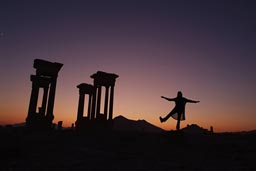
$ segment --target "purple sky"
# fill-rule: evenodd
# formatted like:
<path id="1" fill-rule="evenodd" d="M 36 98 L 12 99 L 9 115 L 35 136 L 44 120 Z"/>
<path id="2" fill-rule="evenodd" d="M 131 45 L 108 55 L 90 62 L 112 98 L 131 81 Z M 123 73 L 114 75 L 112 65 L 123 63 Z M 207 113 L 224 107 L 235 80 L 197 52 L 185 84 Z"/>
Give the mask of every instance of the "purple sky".
<path id="1" fill-rule="evenodd" d="M 0 51 L 1 61 L 0 65 L 1 81 L 0 116 L 0 124 L 23 122 L 27 114 L 31 85 L 29 78 L 30 74 L 34 74 L 33 59 L 38 58 L 63 63 L 63 67 L 59 74 L 55 107 L 55 121 L 62 120 L 68 126 L 75 121 L 78 102 L 78 90 L 75 86 L 83 82 L 93 83 L 89 76 L 99 70 L 118 74 L 114 106 L 114 116 L 123 115 L 132 119 L 145 119 L 165 129 L 173 129 L 176 123 L 173 119 L 163 124 L 159 123 L 158 117 L 166 115 L 174 105 L 164 100 L 159 96 L 175 97 L 178 90 L 183 91 L 185 97 L 202 101 L 198 104 L 188 105 L 187 118 L 181 125 L 196 123 L 208 129 L 211 125 L 219 131 L 232 131 L 256 129 L 255 100 L 255 94 L 256 80 L 255 76 L 256 52 L 256 5 L 254 1 L 152 1 L 80 1 L 10 1 L 0 2 Z"/>

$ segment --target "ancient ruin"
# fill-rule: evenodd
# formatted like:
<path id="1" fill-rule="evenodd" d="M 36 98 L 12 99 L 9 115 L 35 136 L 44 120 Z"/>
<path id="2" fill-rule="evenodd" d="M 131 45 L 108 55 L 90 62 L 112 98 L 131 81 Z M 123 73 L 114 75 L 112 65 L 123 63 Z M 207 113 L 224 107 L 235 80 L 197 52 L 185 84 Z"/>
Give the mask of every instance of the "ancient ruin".
<path id="1" fill-rule="evenodd" d="M 53 113 L 55 96 L 58 73 L 62 67 L 64 65 L 60 63 L 54 63 L 47 61 L 39 59 L 35 59 L 33 67 L 36 69 L 36 75 L 31 75 L 30 79 L 32 82 L 32 88 L 29 106 L 28 113 L 26 120 L 26 126 L 36 128 L 42 129 L 51 128 L 52 126 L 52 122 L 54 118 L 54 114 Z M 38 100 L 40 87 L 43 91 L 42 103 L 40 107 L 38 107 Z"/>
<path id="2" fill-rule="evenodd" d="M 76 128 L 80 128 L 79 129 L 87 125 L 88 124 L 88 120 L 91 120 L 92 116 L 92 101 L 93 95 L 95 91 L 95 87 L 89 84 L 83 83 L 77 86 L 78 89 L 79 87 L 79 95 L 78 110 L 77 115 Z M 87 117 L 84 117 L 84 113 L 85 97 L 86 94 L 88 94 L 88 106 Z"/>
<path id="3" fill-rule="evenodd" d="M 97 125 L 105 127 L 106 125 L 107 127 L 111 126 L 113 117 L 113 110 L 114 94 L 114 90 L 116 78 L 119 76 L 115 74 L 98 71 L 98 72 L 90 76 L 94 80 L 92 85 L 83 83 L 77 86 L 79 89 L 79 99 L 76 126 L 77 129 L 80 129 L 97 126 Z M 85 94 L 89 94 L 88 103 L 87 117 L 83 117 L 84 111 L 84 104 Z M 104 108 L 104 113 L 100 113 L 101 110 L 102 88 L 105 87 Z"/>

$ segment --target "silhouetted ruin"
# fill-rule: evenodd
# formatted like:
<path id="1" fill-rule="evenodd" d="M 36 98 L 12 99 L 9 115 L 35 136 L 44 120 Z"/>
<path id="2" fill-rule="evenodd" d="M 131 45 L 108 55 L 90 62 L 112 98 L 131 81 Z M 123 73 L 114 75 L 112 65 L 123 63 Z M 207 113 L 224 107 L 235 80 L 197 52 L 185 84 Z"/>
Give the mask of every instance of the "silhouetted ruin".
<path id="1" fill-rule="evenodd" d="M 93 95 L 95 91 L 95 90 L 94 86 L 89 84 L 83 83 L 77 86 L 78 89 L 79 87 L 79 95 L 78 110 L 77 115 L 76 128 L 82 128 L 85 124 L 85 126 L 88 125 L 88 121 L 92 119 L 92 101 Z M 84 117 L 84 111 L 85 95 L 88 94 L 89 98 L 88 102 L 88 106 L 87 117 Z"/>
<path id="2" fill-rule="evenodd" d="M 76 128 L 79 129 L 87 128 L 93 126 L 97 126 L 97 125 L 105 127 L 106 126 L 111 126 L 113 117 L 113 112 L 114 92 L 114 88 L 116 79 L 119 76 L 115 74 L 98 71 L 98 72 L 90 76 L 93 80 L 94 78 L 94 85 L 92 85 L 84 83 L 78 85 L 77 88 L 79 88 L 79 96 L 78 111 L 77 115 Z M 104 111 L 104 113 L 100 112 L 101 107 L 101 103 L 102 87 L 105 87 Z M 89 94 L 88 103 L 87 117 L 84 117 L 84 108 L 85 94 Z"/>
<path id="3" fill-rule="evenodd" d="M 35 59 L 33 67 L 36 69 L 36 75 L 31 75 L 30 79 L 32 82 L 32 87 L 30 100 L 27 118 L 26 119 L 26 125 L 29 127 L 37 128 L 42 129 L 51 128 L 52 126 L 52 122 L 54 118 L 53 110 L 54 108 L 54 103 L 58 73 L 62 67 L 64 65 L 60 63 L 54 63 L 47 61 L 39 59 Z M 42 103 L 40 107 L 38 107 L 38 101 L 39 91 L 42 87 L 43 91 Z"/>
<path id="4" fill-rule="evenodd" d="M 210 132 L 213 133 L 214 133 L 213 126 L 210 127 Z"/>
<path id="5" fill-rule="evenodd" d="M 96 118 L 103 118 L 106 120 L 112 120 L 113 114 L 113 109 L 114 91 L 115 81 L 118 76 L 119 75 L 107 73 L 99 71 L 91 76 L 94 80 L 94 86 L 96 89 L 96 91 L 94 95 L 95 98 L 94 99 L 93 104 L 95 104 L 97 98 Z M 100 113 L 100 109 L 101 95 L 102 87 L 105 87 L 106 91 L 105 95 L 104 114 L 102 114 Z M 109 94 L 109 90 L 110 92 L 110 101 L 108 104 Z M 97 96 L 96 98 L 96 94 L 97 92 Z M 108 112 L 108 108 L 109 106 L 109 110 Z"/>
<path id="6" fill-rule="evenodd" d="M 56 129 L 61 130 L 62 130 L 63 126 L 62 128 L 63 121 L 59 121 L 58 124 L 58 128 Z"/>

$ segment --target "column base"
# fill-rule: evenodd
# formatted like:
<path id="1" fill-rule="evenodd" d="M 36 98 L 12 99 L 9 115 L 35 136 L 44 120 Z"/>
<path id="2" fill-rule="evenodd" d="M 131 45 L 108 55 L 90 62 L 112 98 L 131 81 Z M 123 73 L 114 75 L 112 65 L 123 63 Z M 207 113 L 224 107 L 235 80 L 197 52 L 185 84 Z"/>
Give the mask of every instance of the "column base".
<path id="1" fill-rule="evenodd" d="M 26 127 L 30 128 L 28 129 L 39 130 L 48 130 L 53 129 L 53 126 L 52 121 L 50 121 L 44 116 L 40 114 L 37 113 L 31 116 L 26 118 Z"/>

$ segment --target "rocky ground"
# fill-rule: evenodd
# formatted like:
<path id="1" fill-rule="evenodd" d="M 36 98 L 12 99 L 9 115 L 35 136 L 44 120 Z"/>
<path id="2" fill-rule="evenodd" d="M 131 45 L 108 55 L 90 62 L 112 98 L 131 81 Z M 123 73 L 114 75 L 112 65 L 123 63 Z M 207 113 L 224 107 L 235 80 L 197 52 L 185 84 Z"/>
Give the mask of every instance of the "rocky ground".
<path id="1" fill-rule="evenodd" d="M 78 133 L 70 130 L 47 132 L 29 132 L 17 130 L 0 130 L 1 140 L 0 148 L 1 154 L 0 158 L 1 166 L 1 170 L 118 170 L 122 171 L 129 170 L 212 170 L 256 170 L 254 161 L 256 152 L 256 134 L 254 133 L 199 134 L 190 134 L 182 132 L 168 132 L 152 134 L 147 133 L 125 132 L 92 132 Z"/>

